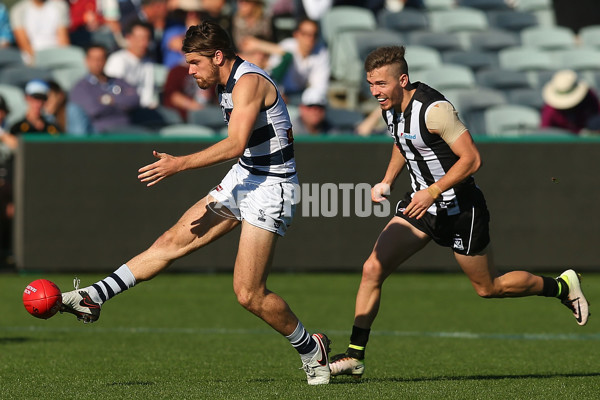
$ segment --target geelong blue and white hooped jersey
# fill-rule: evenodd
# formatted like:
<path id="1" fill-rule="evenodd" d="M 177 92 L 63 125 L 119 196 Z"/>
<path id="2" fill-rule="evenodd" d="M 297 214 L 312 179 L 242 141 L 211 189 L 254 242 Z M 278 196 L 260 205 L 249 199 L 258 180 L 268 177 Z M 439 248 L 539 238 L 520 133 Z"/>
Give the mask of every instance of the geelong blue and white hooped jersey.
<path id="1" fill-rule="evenodd" d="M 382 112 L 388 127 L 388 131 L 395 141 L 396 145 L 406 160 L 406 166 L 410 174 L 413 193 L 428 187 L 443 177 L 454 164 L 458 161 L 459 157 L 453 153 L 449 145 L 437 134 L 431 133 L 426 127 L 427 114 L 435 105 L 441 102 L 448 102 L 444 96 L 434 89 L 420 82 L 413 83 L 416 88 L 412 98 L 405 110 L 399 114 L 393 109 Z M 474 179 L 471 177 L 442 193 L 427 211 L 436 216 L 439 209 L 446 209 L 450 216 L 460 212 L 460 191 L 474 185 Z"/>
<path id="2" fill-rule="evenodd" d="M 264 77 L 274 85 L 277 91 L 277 99 L 274 104 L 266 109 L 261 110 L 254 125 L 253 130 L 243 154 L 238 161 L 239 165 L 247 170 L 252 174 L 267 177 L 288 179 L 296 174 L 291 120 L 284 102 L 275 84 L 265 71 L 255 65 L 237 57 L 229 78 L 227 84 L 218 86 L 218 93 L 220 105 L 227 123 L 234 106 L 232 98 L 232 92 L 237 81 L 245 74 L 258 74 Z"/>

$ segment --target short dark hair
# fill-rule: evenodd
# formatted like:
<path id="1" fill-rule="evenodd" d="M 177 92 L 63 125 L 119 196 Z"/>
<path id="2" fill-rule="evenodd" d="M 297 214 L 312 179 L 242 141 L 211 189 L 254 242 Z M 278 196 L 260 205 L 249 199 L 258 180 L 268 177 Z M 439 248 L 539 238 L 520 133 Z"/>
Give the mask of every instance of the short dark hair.
<path id="1" fill-rule="evenodd" d="M 235 48 L 232 40 L 228 32 L 215 22 L 211 21 L 203 21 L 201 24 L 189 27 L 184 38 L 182 48 L 183 53 L 198 53 L 203 56 L 212 57 L 216 51 L 220 50 L 226 59 L 232 59 L 236 57 Z"/>
<path id="2" fill-rule="evenodd" d="M 129 23 L 126 27 L 125 31 L 125 35 L 131 34 L 135 27 L 141 27 L 145 29 L 150 32 L 151 36 L 153 32 L 153 27 L 150 23 L 143 21 L 139 19 L 135 19 Z"/>
<path id="3" fill-rule="evenodd" d="M 88 54 L 90 50 L 95 49 L 102 49 L 105 53 L 107 56 L 109 52 L 107 48 L 107 47 L 100 43 L 98 43 L 92 42 L 85 47 L 85 53 Z"/>
<path id="4" fill-rule="evenodd" d="M 380 47 L 372 51 L 367 57 L 365 61 L 364 68 L 367 73 L 384 66 L 396 64 L 399 68 L 399 75 L 408 74 L 408 66 L 405 57 L 405 46 L 388 46 L 386 47 Z"/>

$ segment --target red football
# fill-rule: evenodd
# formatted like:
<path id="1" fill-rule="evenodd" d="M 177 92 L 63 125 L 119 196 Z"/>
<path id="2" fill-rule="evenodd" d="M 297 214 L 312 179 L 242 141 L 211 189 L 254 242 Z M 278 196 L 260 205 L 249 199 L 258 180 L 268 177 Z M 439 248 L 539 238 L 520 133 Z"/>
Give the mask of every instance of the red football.
<path id="1" fill-rule="evenodd" d="M 59 310 L 62 303 L 62 297 L 61 292 L 57 285 L 50 281 L 45 279 L 39 279 L 32 282 L 25 288 L 23 296 L 23 302 L 26 309 L 30 314 L 38 318 L 47 319 L 56 314 Z"/>

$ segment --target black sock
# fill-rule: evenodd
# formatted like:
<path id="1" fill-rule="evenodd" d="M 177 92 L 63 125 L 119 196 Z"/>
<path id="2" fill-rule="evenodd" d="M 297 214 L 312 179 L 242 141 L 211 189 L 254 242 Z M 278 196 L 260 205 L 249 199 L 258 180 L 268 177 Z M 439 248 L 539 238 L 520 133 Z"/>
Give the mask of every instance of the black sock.
<path id="1" fill-rule="evenodd" d="M 350 340 L 350 344 L 346 352 L 346 354 L 354 358 L 360 359 L 364 359 L 365 348 L 369 338 L 370 329 L 365 329 L 353 326 Z"/>
<path id="2" fill-rule="evenodd" d="M 568 286 L 565 281 L 561 278 L 542 277 L 543 281 L 543 287 L 542 291 L 541 296 L 548 297 L 557 297 L 561 299 L 565 299 L 568 295 Z"/>

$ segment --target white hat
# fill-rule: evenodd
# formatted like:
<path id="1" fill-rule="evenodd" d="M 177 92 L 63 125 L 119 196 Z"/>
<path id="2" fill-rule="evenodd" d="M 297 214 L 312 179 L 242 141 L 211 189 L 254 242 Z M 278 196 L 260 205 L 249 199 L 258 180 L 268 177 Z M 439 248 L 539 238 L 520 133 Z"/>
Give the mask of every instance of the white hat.
<path id="1" fill-rule="evenodd" d="M 202 10 L 202 5 L 200 0 L 177 0 L 177 8 L 186 11 L 198 11 Z"/>
<path id="2" fill-rule="evenodd" d="M 315 105 L 325 107 L 327 103 L 326 97 L 324 91 L 313 88 L 306 88 L 302 94 L 301 99 L 301 104 L 309 106 Z"/>
<path id="3" fill-rule="evenodd" d="M 543 98 L 546 103 L 554 108 L 563 110 L 572 108 L 579 104 L 585 97 L 589 91 L 589 87 L 587 83 L 578 80 L 577 74 L 571 70 L 562 70 L 555 73 L 551 80 L 544 86 L 542 93 Z"/>
<path id="4" fill-rule="evenodd" d="M 25 91 L 26 95 L 33 96 L 47 97 L 50 88 L 47 83 L 39 79 L 35 79 L 28 82 L 25 87 Z"/>

